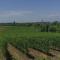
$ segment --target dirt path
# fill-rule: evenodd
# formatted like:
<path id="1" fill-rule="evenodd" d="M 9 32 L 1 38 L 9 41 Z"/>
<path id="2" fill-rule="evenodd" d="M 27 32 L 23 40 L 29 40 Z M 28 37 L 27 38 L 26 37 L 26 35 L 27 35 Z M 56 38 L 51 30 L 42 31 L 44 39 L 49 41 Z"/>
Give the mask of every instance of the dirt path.
<path id="1" fill-rule="evenodd" d="M 14 58 L 16 60 L 33 60 L 27 57 L 27 56 L 17 49 L 10 44 L 8 44 L 7 48 L 9 52 L 12 56 L 12 58 Z"/>

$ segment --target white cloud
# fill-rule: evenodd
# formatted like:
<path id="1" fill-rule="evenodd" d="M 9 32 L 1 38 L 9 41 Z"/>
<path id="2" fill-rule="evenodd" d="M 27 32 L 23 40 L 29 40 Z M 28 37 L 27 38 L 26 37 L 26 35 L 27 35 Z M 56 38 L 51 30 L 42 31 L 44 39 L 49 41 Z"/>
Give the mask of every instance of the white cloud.
<path id="1" fill-rule="evenodd" d="M 32 14 L 32 11 L 0 11 L 0 22 L 12 22 L 15 18 L 16 20 L 19 19 L 19 21 L 21 16 L 23 18 Z"/>
<path id="2" fill-rule="evenodd" d="M 60 13 L 54 13 L 56 12 L 52 13 L 45 13 L 45 14 L 37 11 L 33 12 L 35 11 L 19 11 L 13 10 L 15 11 L 11 10 L 9 11 L 0 11 L 0 22 L 13 22 L 14 20 L 14 19 L 18 22 L 26 22 L 39 21 L 37 22 L 41 21 L 42 17 L 44 20 L 45 21 L 52 21 L 53 19 L 53 21 L 58 19 L 59 21 L 60 19 Z"/>
<path id="3" fill-rule="evenodd" d="M 28 14 L 31 14 L 33 12 L 31 11 L 0 11 L 0 17 L 4 17 L 15 16 L 24 16 Z"/>

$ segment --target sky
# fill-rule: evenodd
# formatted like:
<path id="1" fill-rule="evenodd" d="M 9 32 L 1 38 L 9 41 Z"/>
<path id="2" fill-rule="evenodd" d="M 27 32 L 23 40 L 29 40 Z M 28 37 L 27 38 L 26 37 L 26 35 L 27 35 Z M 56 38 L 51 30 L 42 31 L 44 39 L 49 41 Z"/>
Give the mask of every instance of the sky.
<path id="1" fill-rule="evenodd" d="M 14 20 L 17 22 L 40 22 L 41 20 L 46 21 L 57 21 L 55 20 L 60 21 L 60 0 L 0 0 L 0 22 L 5 22 L 3 23 L 8 22 L 14 22 Z"/>

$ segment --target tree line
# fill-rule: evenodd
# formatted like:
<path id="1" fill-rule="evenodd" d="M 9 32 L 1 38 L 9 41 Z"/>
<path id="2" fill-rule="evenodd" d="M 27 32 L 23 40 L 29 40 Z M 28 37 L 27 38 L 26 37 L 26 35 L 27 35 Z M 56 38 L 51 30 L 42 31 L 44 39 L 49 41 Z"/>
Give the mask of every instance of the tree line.
<path id="1" fill-rule="evenodd" d="M 19 26 L 26 27 L 24 26 L 28 27 L 32 27 L 35 28 L 36 31 L 45 32 L 60 32 L 60 22 L 56 21 L 52 22 L 38 22 L 26 23 L 15 23 L 17 22 L 9 23 L 0 23 L 0 26 Z"/>

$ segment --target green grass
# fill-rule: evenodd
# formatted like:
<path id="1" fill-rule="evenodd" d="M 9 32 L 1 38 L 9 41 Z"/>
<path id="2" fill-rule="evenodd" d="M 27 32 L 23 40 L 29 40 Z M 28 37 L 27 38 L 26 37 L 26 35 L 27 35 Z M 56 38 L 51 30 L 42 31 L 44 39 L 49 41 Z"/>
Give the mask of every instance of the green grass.
<path id="1" fill-rule="evenodd" d="M 21 27 L 17 26 L 0 26 L 0 31 L 1 29 L 0 34 L 0 48 L 4 48 L 5 44 L 8 42 L 12 43 L 13 44 L 18 48 L 25 52 L 27 52 L 27 48 L 31 47 L 34 48 L 46 51 L 48 51 L 51 46 L 53 47 L 57 47 L 60 48 L 60 33 L 55 32 L 57 33 L 49 32 L 39 32 L 38 29 L 39 28 L 29 27 L 24 26 L 26 27 L 19 26 Z"/>

